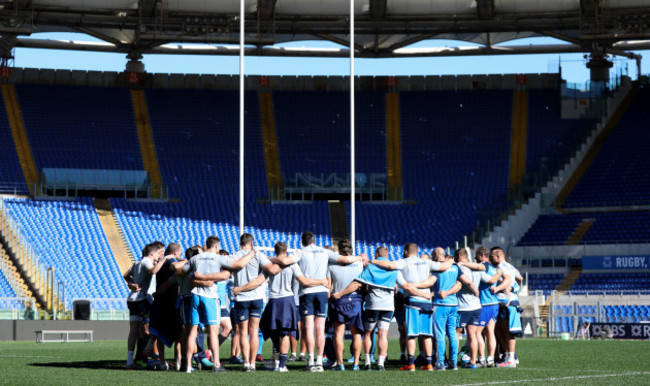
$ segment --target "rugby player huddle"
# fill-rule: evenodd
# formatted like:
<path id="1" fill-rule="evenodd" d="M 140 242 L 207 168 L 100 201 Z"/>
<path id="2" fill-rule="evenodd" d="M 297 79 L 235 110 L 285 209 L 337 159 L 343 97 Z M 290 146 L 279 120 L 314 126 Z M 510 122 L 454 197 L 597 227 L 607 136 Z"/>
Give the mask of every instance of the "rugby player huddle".
<path id="1" fill-rule="evenodd" d="M 352 335 L 352 370 L 372 370 L 372 349 L 378 353 L 377 370 L 385 370 L 390 322 L 395 318 L 400 328 L 401 371 L 416 371 L 416 346 L 420 348 L 420 371 L 458 369 L 459 336 L 465 331 L 467 338 L 465 353 L 461 354 L 463 367 L 516 367 L 515 337 L 521 336 L 520 309 L 517 294 L 522 275 L 506 260 L 504 249 L 479 247 L 476 251 L 476 262 L 471 262 L 465 249 L 456 250 L 454 256 L 446 255 L 443 248 L 435 248 L 433 256 L 419 255 L 417 244 L 409 243 L 405 246 L 403 259 L 390 261 L 387 247 L 379 247 L 371 261 L 367 255 L 352 256 L 352 244 L 346 239 L 338 243 L 338 250 L 316 246 L 313 232 L 304 232 L 301 237 L 301 248 L 288 255 L 285 242 L 275 244 L 275 256 L 269 257 L 255 249 L 253 235 L 243 234 L 240 238 L 240 250 L 233 254 L 221 251 L 218 237 L 210 236 L 203 247 L 193 247 L 187 250 L 183 260 L 180 246 L 172 242 L 165 251 L 163 243 L 155 242 L 144 247 L 142 259 L 125 274 L 130 292 L 127 302 L 130 312 L 127 369 L 143 367 L 149 355 L 148 368 L 168 369 L 163 349 L 176 344 L 176 366 L 179 371 L 193 372 L 192 361 L 215 372 L 227 371 L 219 360 L 219 346 L 231 334 L 231 319 L 234 329 L 230 363 L 241 363 L 245 372 L 255 371 L 260 343 L 258 334 L 272 342 L 274 355 L 265 368 L 280 372 L 288 372 L 286 362 L 294 360 L 297 334 L 301 336 L 301 349 L 307 353 L 305 371 L 322 372 L 326 368 L 341 371 L 345 370 L 343 355 L 346 326 Z M 203 349 L 203 331 L 207 331 L 209 351 Z M 362 349 L 364 353 L 364 366 L 360 368 L 359 363 Z M 495 361 L 497 346 L 502 354 L 499 362 Z M 330 332 L 326 358 L 326 331 Z M 230 310 L 226 304 L 228 294 L 231 301 Z M 446 338 L 450 347 L 446 357 Z"/>

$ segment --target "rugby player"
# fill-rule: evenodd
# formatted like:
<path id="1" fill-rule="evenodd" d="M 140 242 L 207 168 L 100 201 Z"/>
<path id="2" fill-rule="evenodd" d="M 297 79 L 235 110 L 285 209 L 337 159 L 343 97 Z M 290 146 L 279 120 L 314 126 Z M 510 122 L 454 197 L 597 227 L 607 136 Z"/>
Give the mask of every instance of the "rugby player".
<path id="1" fill-rule="evenodd" d="M 452 265 L 453 261 L 437 262 L 420 258 L 418 254 L 418 246 L 414 243 L 407 243 L 404 248 L 404 259 L 396 261 L 391 261 L 375 259 L 370 262 L 385 269 L 398 270 L 397 282 L 405 291 L 409 292 L 409 296 L 405 298 L 405 305 L 407 336 L 407 364 L 399 369 L 403 371 L 415 371 L 415 358 L 416 338 L 422 336 L 424 340 L 424 347 L 427 364 L 420 369 L 425 370 L 432 370 L 432 344 L 433 330 L 432 316 L 433 310 L 431 299 L 432 295 L 429 286 L 418 291 L 416 286 L 429 279 L 432 272 L 439 272 L 448 270 Z"/>
<path id="2" fill-rule="evenodd" d="M 308 363 L 304 370 L 320 372 L 324 371 L 323 366 L 323 355 L 325 344 L 325 322 L 327 317 L 328 295 L 329 289 L 325 286 L 306 287 L 300 286 L 300 304 L 299 308 L 302 321 L 302 329 L 300 333 L 304 335 L 308 354 Z M 273 257 L 271 261 L 284 267 L 297 262 L 306 277 L 317 280 L 326 279 L 328 264 L 350 264 L 362 260 L 361 256 L 341 256 L 337 253 L 315 245 L 316 239 L 313 232 L 307 231 L 301 235 L 301 250 L 285 258 Z M 314 361 L 314 345 L 316 349 L 316 361 Z"/>

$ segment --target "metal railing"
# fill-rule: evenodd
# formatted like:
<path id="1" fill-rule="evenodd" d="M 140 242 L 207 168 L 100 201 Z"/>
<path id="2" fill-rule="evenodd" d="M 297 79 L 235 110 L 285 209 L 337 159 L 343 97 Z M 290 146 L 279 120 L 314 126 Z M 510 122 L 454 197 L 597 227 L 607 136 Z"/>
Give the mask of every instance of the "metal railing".
<path id="1" fill-rule="evenodd" d="M 548 331 L 550 336 L 556 337 L 568 331 L 559 331 L 556 318 L 561 317 L 566 317 L 571 318 L 572 330 L 567 332 L 575 334 L 578 330 L 578 326 L 586 319 L 596 323 L 613 322 L 608 319 L 616 319 L 616 323 L 629 323 L 634 319 L 639 319 L 639 317 L 633 316 L 606 316 L 603 307 L 606 306 L 619 306 L 646 305 L 650 304 L 650 302 L 647 297 L 637 300 L 629 300 L 616 302 L 613 300 L 600 299 L 595 301 L 575 301 L 567 304 L 560 301 L 555 291 L 551 296 L 551 300 L 549 307 L 549 327 Z M 578 312 L 579 306 L 591 306 L 595 307 L 595 312 Z M 560 306 L 571 306 L 571 311 L 568 313 L 560 312 L 555 308 Z M 603 295 L 604 297 L 613 297 L 610 295 Z"/>
<path id="2" fill-rule="evenodd" d="M 39 318 L 39 314 L 34 301 L 28 297 L 0 297 L 0 319 L 10 319 L 8 320 L 26 319 L 30 320 Z"/>
<path id="3" fill-rule="evenodd" d="M 14 195 L 14 196 L 30 194 L 29 193 L 27 186 L 24 182 L 10 182 L 2 181 L 0 184 L 0 193 L 5 194 Z"/>
<path id="4" fill-rule="evenodd" d="M 53 271 L 51 275 L 51 282 L 47 283 L 48 273 L 48 268 L 37 253 L 35 249 L 21 231 L 13 217 L 6 208 L 4 199 L 0 198 L 0 232 L 17 260 L 18 264 L 31 283 L 33 287 L 46 302 L 49 310 L 54 308 L 54 301 L 48 300 L 48 294 L 52 294 L 50 299 L 54 298 L 53 284 L 56 280 Z"/>

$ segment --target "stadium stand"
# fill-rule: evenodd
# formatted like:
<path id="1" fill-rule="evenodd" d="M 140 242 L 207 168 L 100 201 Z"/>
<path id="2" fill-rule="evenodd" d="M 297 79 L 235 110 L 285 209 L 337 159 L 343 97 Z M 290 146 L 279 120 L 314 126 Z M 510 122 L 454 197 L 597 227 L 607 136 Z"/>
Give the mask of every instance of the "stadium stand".
<path id="1" fill-rule="evenodd" d="M 124 299 L 127 294 L 127 289 L 101 228 L 91 198 L 79 198 L 68 201 L 41 201 L 17 198 L 4 200 L 5 208 L 13 218 L 36 252 L 48 267 L 53 267 L 57 279 L 65 283 L 66 307 L 70 308 L 74 299 L 115 298 Z M 95 304 L 96 308 L 124 309 L 126 305 L 124 301 L 106 301 Z"/>
<path id="2" fill-rule="evenodd" d="M 541 89 L 539 90 L 529 90 L 529 95 L 526 164 L 526 172 L 531 173 L 540 172 L 542 168 L 547 172 L 554 172 L 564 165 L 567 159 L 575 150 L 577 145 L 585 133 L 585 129 L 591 127 L 585 119 L 561 119 L 561 100 L 557 89 Z"/>
<path id="3" fill-rule="evenodd" d="M 156 90 L 146 90 L 151 124 L 162 175 L 169 187 L 169 196 L 179 198 L 182 202 L 142 202 L 110 199 L 117 219 L 127 239 L 127 244 L 135 256 L 140 256 L 143 246 L 155 239 L 165 242 L 178 242 L 185 247 L 203 243 L 206 235 L 215 234 L 222 239 L 222 248 L 232 252 L 238 250 L 238 179 L 239 175 L 238 162 L 239 150 L 238 116 L 231 113 L 238 110 L 238 100 L 236 91 L 192 90 Z M 262 204 L 256 202 L 268 198 L 259 113 L 258 99 L 253 91 L 246 97 L 246 141 L 245 145 L 246 199 L 245 219 L 246 229 L 256 237 L 257 245 L 271 247 L 279 239 L 285 240 L 291 248 L 298 248 L 300 232 L 311 226 L 321 245 L 331 244 L 327 204 L 323 202 L 299 204 Z M 175 109 L 182 101 L 186 113 L 180 116 Z"/>
<path id="4" fill-rule="evenodd" d="M 650 211 L 639 211 L 611 212 L 580 213 L 541 215 L 519 242 L 519 246 L 534 245 L 562 245 L 566 243 L 573 232 L 584 218 L 594 219 L 593 223 L 580 242 L 587 244 L 622 243 L 643 243 L 648 242 L 650 233 Z"/>
<path id="5" fill-rule="evenodd" d="M 292 181 L 296 173 L 310 173 L 314 175 L 335 173 L 350 174 L 350 111 L 348 93 L 343 91 L 337 92 L 303 91 L 287 92 L 273 92 L 273 99 L 281 166 L 285 181 Z M 385 97 L 383 93 L 366 91 L 357 93 L 356 108 L 356 134 L 359 139 L 357 147 L 356 167 L 357 173 L 386 173 Z"/>
<path id="6" fill-rule="evenodd" d="M 39 172 L 42 168 L 114 169 L 119 170 L 143 170 L 143 165 L 140 153 L 129 89 L 116 87 L 87 87 L 19 84 L 15 87 L 23 114 L 24 123 Z"/>
<path id="7" fill-rule="evenodd" d="M 624 273 L 582 273 L 571 288 L 569 292 L 576 295 L 587 294 L 600 294 L 604 293 L 609 294 L 650 294 L 650 273 L 641 273 L 628 272 Z"/>
<path id="8" fill-rule="evenodd" d="M 650 101 L 650 88 L 641 88 L 626 113 L 621 119 L 592 163 L 562 206 L 569 208 L 638 205 L 645 205 L 650 203 L 650 171 L 646 155 L 650 150 L 650 143 L 647 139 L 646 124 L 647 106 Z M 621 187 L 630 187 L 630 189 L 621 189 Z"/>
<path id="9" fill-rule="evenodd" d="M 461 240 L 464 235 L 471 234 L 476 227 L 479 211 L 484 207 L 505 196 L 507 190 L 509 150 L 511 130 L 512 91 L 499 90 L 475 90 L 471 91 L 454 91 L 400 92 L 400 108 L 404 199 L 417 201 L 415 205 L 373 204 L 357 203 L 359 246 L 361 250 L 373 254 L 376 243 L 390 243 L 391 256 L 400 256 L 404 243 L 415 240 L 421 240 L 420 245 L 426 251 L 439 245 L 447 246 Z"/>
<path id="10" fill-rule="evenodd" d="M 0 108 L 0 192 L 14 193 L 14 191 L 19 194 L 26 194 L 29 192 L 24 178 L 16 152 L 14 143 L 5 108 Z"/>
<path id="11" fill-rule="evenodd" d="M 528 287 L 529 291 L 533 291 L 540 290 L 544 292 L 544 295 L 548 296 L 552 291 L 556 289 L 559 284 L 566 275 L 559 273 L 554 273 L 548 274 L 528 274 Z"/>
<path id="12" fill-rule="evenodd" d="M 15 291 L 14 290 L 9 283 L 9 282 L 2 271 L 0 271 L 0 298 L 9 297 L 15 297 L 16 295 Z M 0 306 L 0 308 L 4 308 L 2 307 Z"/>

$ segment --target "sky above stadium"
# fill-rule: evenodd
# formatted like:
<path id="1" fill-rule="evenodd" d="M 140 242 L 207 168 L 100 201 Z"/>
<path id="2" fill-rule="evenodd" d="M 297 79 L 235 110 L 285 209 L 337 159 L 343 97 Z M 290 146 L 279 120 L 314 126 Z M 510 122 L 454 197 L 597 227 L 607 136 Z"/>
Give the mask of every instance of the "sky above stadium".
<path id="1" fill-rule="evenodd" d="M 471 74 L 539 73 L 556 73 L 561 66 L 562 77 L 570 83 L 585 84 L 589 79 L 589 73 L 585 66 L 586 60 L 583 54 L 538 54 L 534 55 L 510 55 L 422 58 L 370 59 L 355 59 L 355 75 L 448 75 Z M 124 71 L 127 60 L 124 54 L 16 48 L 14 66 L 21 67 L 104 71 Z M 348 58 L 304 58 L 251 56 L 245 58 L 245 73 L 256 75 L 349 75 L 350 67 Z M 161 73 L 239 74 L 238 56 L 164 55 L 145 55 L 143 61 L 147 72 Z M 637 71 L 635 62 L 623 57 L 615 57 L 611 75 L 622 74 L 636 78 Z M 31 38 L 84 41 L 100 41 L 87 35 L 72 33 L 43 33 L 33 34 Z M 471 43 L 441 40 L 428 40 L 408 47 L 441 47 L 476 46 Z M 563 42 L 552 38 L 527 38 L 504 43 L 501 45 L 554 44 L 563 44 Z M 283 47 L 314 47 L 341 48 L 338 44 L 322 41 L 307 41 L 282 44 Z M 642 65 L 642 74 L 650 74 L 650 51 L 638 51 L 644 58 Z"/>

